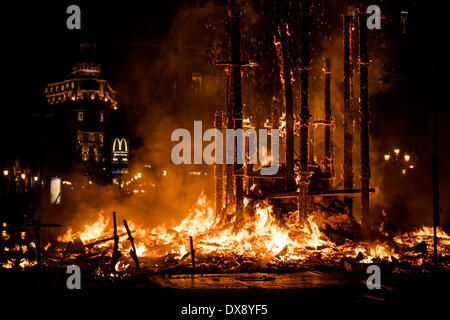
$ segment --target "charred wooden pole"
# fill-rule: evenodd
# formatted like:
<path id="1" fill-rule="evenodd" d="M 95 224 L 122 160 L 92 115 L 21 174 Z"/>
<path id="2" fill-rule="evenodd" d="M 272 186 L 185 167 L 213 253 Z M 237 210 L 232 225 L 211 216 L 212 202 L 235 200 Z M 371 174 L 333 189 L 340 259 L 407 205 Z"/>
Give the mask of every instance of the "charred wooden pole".
<path id="1" fill-rule="evenodd" d="M 223 120 L 225 124 L 226 129 L 234 129 L 233 110 L 233 86 L 232 67 L 231 63 L 232 59 L 232 32 L 231 21 L 230 16 L 227 23 L 227 55 L 226 60 L 224 64 L 227 77 L 226 92 L 226 114 Z M 235 201 L 234 184 L 234 164 L 225 163 L 225 202 L 226 208 L 230 208 L 234 205 Z"/>
<path id="2" fill-rule="evenodd" d="M 235 12 L 230 4 L 229 15 L 229 60 L 224 62 L 217 62 L 216 65 L 221 65 L 226 67 L 227 73 L 229 75 L 227 85 L 227 128 L 237 130 L 242 129 L 243 119 L 243 112 L 241 86 L 241 67 L 255 65 L 250 63 L 241 61 L 240 42 L 240 30 L 239 13 Z M 239 224 L 243 221 L 244 207 L 244 164 L 237 163 L 233 165 L 227 165 L 226 170 L 226 184 L 227 206 L 233 204 L 230 200 L 234 195 L 236 214 L 236 223 Z M 236 143 L 234 143 L 234 154 L 236 157 Z M 232 187 L 234 177 L 234 190 Z"/>
<path id="3" fill-rule="evenodd" d="M 309 150 L 308 154 L 309 160 L 309 164 L 310 166 L 314 166 L 316 165 L 315 156 L 315 136 L 316 122 L 315 124 L 313 120 L 310 124 L 309 129 Z"/>
<path id="4" fill-rule="evenodd" d="M 332 133 L 332 129 L 333 121 L 332 123 L 331 100 L 331 64 L 330 60 L 326 57 L 324 67 L 325 79 L 324 94 L 325 92 L 324 108 L 325 114 L 324 143 L 324 163 L 326 179 L 326 186 L 330 190 L 331 182 L 334 176 L 333 167 L 333 150 Z"/>
<path id="5" fill-rule="evenodd" d="M 243 111 L 241 89 L 241 68 L 242 64 L 241 62 L 240 39 L 240 27 L 239 14 L 230 9 L 229 13 L 231 29 L 231 61 L 232 83 L 232 98 L 233 112 L 234 126 L 235 130 L 242 129 L 243 115 Z M 235 204 L 236 208 L 236 220 L 239 224 L 243 219 L 244 203 L 243 174 L 244 165 L 237 163 L 234 166 L 234 172 L 235 192 L 236 200 Z M 236 151 L 236 144 L 235 149 Z"/>
<path id="6" fill-rule="evenodd" d="M 66 248 L 62 257 L 60 261 L 61 265 L 63 263 L 66 256 L 69 252 L 72 244 L 72 241 L 69 241 L 66 246 Z"/>
<path id="7" fill-rule="evenodd" d="M 113 233 L 114 243 L 112 255 L 111 264 L 111 271 L 113 272 L 115 271 L 115 267 L 119 260 L 121 256 L 121 254 L 118 248 L 119 242 L 119 237 L 117 234 L 117 226 L 116 217 L 116 213 L 114 210 L 113 215 Z"/>
<path id="8" fill-rule="evenodd" d="M 285 110 L 286 120 L 286 139 L 285 156 L 286 166 L 285 185 L 288 192 L 294 185 L 294 122 L 293 99 L 292 87 L 291 70 L 291 64 L 287 36 L 287 24 L 283 24 L 278 27 L 279 40 L 275 38 L 275 42 L 280 72 L 281 81 L 283 92 Z"/>
<path id="9" fill-rule="evenodd" d="M 307 212 L 307 201 L 308 185 L 310 181 L 311 173 L 308 169 L 308 133 L 311 115 L 309 111 L 308 98 L 308 80 L 310 65 L 309 40 L 309 25 L 311 5 L 310 0 L 302 1 L 302 21 L 301 25 L 302 29 L 301 44 L 301 72 L 300 76 L 301 80 L 301 100 L 300 123 L 300 190 L 298 200 L 299 218 L 302 219 L 306 218 Z"/>
<path id="10" fill-rule="evenodd" d="M 191 257 L 193 272 L 195 272 L 196 268 L 195 256 L 195 252 L 193 244 L 193 239 L 191 235 L 190 238 L 190 249 Z"/>
<path id="11" fill-rule="evenodd" d="M 439 197 L 439 168 L 438 145 L 438 127 L 437 112 L 433 110 L 432 119 L 432 126 L 433 134 L 432 132 L 433 146 L 432 169 L 432 179 L 433 201 L 433 220 L 434 242 L 434 265 L 437 270 L 438 267 L 438 251 L 437 253 L 438 246 L 437 229 L 439 225 L 440 221 L 439 216 L 440 212 Z"/>
<path id="12" fill-rule="evenodd" d="M 274 96 L 272 100 L 271 117 L 271 123 L 272 129 L 279 129 L 279 120 L 280 116 L 279 109 L 279 102 L 277 98 L 275 97 Z"/>
<path id="13" fill-rule="evenodd" d="M 369 116 L 368 95 L 368 68 L 369 62 L 367 44 L 367 30 L 366 26 L 367 14 L 364 9 L 359 12 L 359 29 L 360 33 L 359 46 L 360 52 L 359 56 L 360 74 L 360 106 L 361 136 L 361 213 L 362 215 L 361 220 L 363 229 L 368 229 L 368 224 L 367 220 L 369 216 L 369 194 L 370 174 L 369 151 L 369 124 L 370 120 Z"/>
<path id="14" fill-rule="evenodd" d="M 223 172 L 223 167 L 224 167 L 223 163 L 218 163 L 217 153 L 218 148 L 222 145 L 216 143 L 221 139 L 217 134 L 215 138 L 216 148 L 216 159 L 214 167 L 215 181 L 215 210 L 216 218 L 222 218 L 223 202 L 223 179 L 224 181 Z M 217 110 L 215 114 L 215 128 L 222 133 L 223 127 L 224 114 L 222 110 Z M 223 157 L 223 149 L 219 151 L 222 153 L 222 159 Z"/>
<path id="15" fill-rule="evenodd" d="M 344 186 L 345 189 L 352 189 L 354 185 L 353 162 L 353 145 L 354 123 L 354 113 L 352 103 L 353 64 L 352 59 L 352 38 L 353 16 L 349 15 L 344 15 L 344 26 L 343 30 L 344 34 L 344 162 L 343 166 Z M 344 197 L 344 203 L 351 215 L 353 212 L 353 197 Z"/>
<path id="16" fill-rule="evenodd" d="M 134 239 L 132 235 L 126 220 L 123 220 L 123 223 L 126 229 L 127 235 L 128 235 L 128 239 L 130 242 L 132 247 L 130 250 L 130 255 L 134 262 L 135 262 L 136 268 L 138 270 L 140 270 L 140 267 L 136 249 L 135 246 Z"/>
<path id="17" fill-rule="evenodd" d="M 234 205 L 235 200 L 234 193 L 234 164 L 225 164 L 225 198 L 226 207 L 230 207 Z M 234 129 L 233 113 L 232 94 L 232 89 L 231 91 L 232 86 L 231 67 L 227 66 L 226 68 L 227 78 L 227 109 L 225 118 L 226 124 L 226 129 Z M 227 58 L 231 61 L 231 55 Z M 228 45 L 231 47 L 231 44 Z M 231 36 L 228 37 L 231 38 Z"/>

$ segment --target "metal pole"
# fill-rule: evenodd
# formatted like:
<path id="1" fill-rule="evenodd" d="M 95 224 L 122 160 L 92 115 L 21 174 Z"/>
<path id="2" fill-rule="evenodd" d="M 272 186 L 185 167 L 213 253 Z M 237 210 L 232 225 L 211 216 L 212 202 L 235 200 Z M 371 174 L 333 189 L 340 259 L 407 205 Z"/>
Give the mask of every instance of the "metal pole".
<path id="1" fill-rule="evenodd" d="M 440 212 L 439 199 L 439 169 L 438 146 L 438 127 L 437 112 L 433 110 L 432 118 L 433 116 L 433 131 L 432 135 L 433 139 L 433 146 L 432 169 L 432 179 L 433 201 L 433 218 L 434 240 L 434 265 L 437 270 L 438 267 L 438 255 L 437 250 L 438 244 L 437 231 L 440 221 L 439 216 Z"/>

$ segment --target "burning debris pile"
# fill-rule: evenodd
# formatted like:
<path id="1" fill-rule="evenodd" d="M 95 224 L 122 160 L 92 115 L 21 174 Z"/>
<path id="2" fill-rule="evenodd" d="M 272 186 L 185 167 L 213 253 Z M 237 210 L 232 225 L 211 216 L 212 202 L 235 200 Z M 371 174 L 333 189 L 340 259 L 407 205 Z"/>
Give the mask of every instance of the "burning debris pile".
<path id="1" fill-rule="evenodd" d="M 242 228 L 236 229 L 234 220 L 222 224 L 218 219 L 203 193 L 189 215 L 177 225 L 172 228 L 161 226 L 149 230 L 128 221 L 129 229 L 135 243 L 134 249 L 139 260 L 139 267 L 150 272 L 191 272 L 194 258 L 196 272 L 221 272 L 266 271 L 277 272 L 309 269 L 321 266 L 336 267 L 369 263 L 379 263 L 389 265 L 392 271 L 399 272 L 403 271 L 426 270 L 432 265 L 432 228 L 425 227 L 415 232 L 389 237 L 380 232 L 374 241 L 362 240 L 356 241 L 344 236 L 345 232 L 352 233 L 354 239 L 358 237 L 357 223 L 344 214 L 330 215 L 323 211 L 309 216 L 303 225 L 294 224 L 277 220 L 270 205 L 261 200 L 251 208 L 247 203 L 246 209 L 252 210 Z M 120 258 L 114 258 L 115 247 L 114 224 L 108 214 L 100 212 L 97 221 L 85 225 L 79 230 L 68 229 L 57 241 L 47 244 L 43 249 L 44 262 L 50 266 L 76 264 L 98 277 L 124 275 L 136 271 L 136 264 L 129 252 L 132 247 L 125 226 L 117 226 L 117 248 Z M 29 246 L 4 247 L 2 251 L 2 268 L 26 267 L 34 264 L 34 249 L 32 241 Z M 450 236 L 439 231 L 439 259 L 442 268 L 450 268 Z M 190 236 L 193 240 L 194 256 L 190 247 Z"/>

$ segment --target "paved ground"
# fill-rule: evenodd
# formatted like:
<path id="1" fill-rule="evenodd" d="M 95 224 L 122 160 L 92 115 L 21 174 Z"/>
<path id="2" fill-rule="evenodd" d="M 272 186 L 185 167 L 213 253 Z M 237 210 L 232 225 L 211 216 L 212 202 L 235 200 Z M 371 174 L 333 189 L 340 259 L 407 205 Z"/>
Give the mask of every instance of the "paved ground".
<path id="1" fill-rule="evenodd" d="M 151 276 L 150 280 L 156 283 L 162 287 L 177 289 L 193 290 L 216 289 L 222 290 L 227 289 L 241 290 L 248 289 L 270 289 L 274 290 L 285 289 L 298 289 L 317 288 L 347 284 L 350 280 L 339 274 L 327 273 L 316 271 L 306 271 L 280 274 L 266 273 L 242 273 L 220 274 L 171 275 L 163 275 Z"/>
<path id="2" fill-rule="evenodd" d="M 124 314 L 126 319 L 133 319 L 138 314 L 140 319 L 296 319 L 341 317 L 348 318 L 358 317 L 360 319 L 372 315 L 384 318 L 392 318 L 394 314 L 401 314 L 403 319 L 408 312 L 416 313 L 421 309 L 426 311 L 428 316 L 433 315 L 433 311 L 440 310 L 444 311 L 449 300 L 448 288 L 450 283 L 448 274 L 385 275 L 382 279 L 382 290 L 368 290 L 363 280 L 368 276 L 362 274 L 356 275 L 343 272 L 326 272 L 310 271 L 286 274 L 255 273 L 157 276 L 142 275 L 132 279 L 117 281 L 83 280 L 81 290 L 68 290 L 65 285 L 67 276 L 64 269 L 17 272 L 6 270 L 0 271 L 0 315 L 6 310 L 20 315 L 19 319 L 26 315 L 60 319 L 70 315 L 90 319 L 121 318 Z M 265 305 L 268 311 L 265 315 L 226 314 L 227 305 Z M 202 315 L 182 315 L 183 308 L 200 306 L 217 308 L 214 316 Z"/>

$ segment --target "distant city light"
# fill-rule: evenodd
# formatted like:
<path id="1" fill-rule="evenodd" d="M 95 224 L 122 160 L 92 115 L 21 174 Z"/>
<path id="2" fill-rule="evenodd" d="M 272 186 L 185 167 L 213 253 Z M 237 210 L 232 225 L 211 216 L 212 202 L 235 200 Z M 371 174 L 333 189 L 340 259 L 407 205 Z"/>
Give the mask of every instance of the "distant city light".
<path id="1" fill-rule="evenodd" d="M 400 152 L 400 149 L 396 148 L 395 150 L 394 148 L 394 152 L 397 156 Z"/>
<path id="2" fill-rule="evenodd" d="M 404 156 L 405 161 L 408 162 L 409 162 L 410 159 L 410 155 L 406 154 Z"/>
<path id="3" fill-rule="evenodd" d="M 387 162 L 388 160 L 389 162 L 390 156 L 389 154 L 385 154 L 384 157 L 384 158 Z"/>
<path id="4" fill-rule="evenodd" d="M 26 177 L 26 176 L 23 172 L 21 175 L 22 180 L 23 179 L 27 178 Z"/>
<path id="5" fill-rule="evenodd" d="M 6 176 L 10 173 L 9 172 L 8 170 L 4 170 L 3 172 L 4 176 Z"/>
<path id="6" fill-rule="evenodd" d="M 142 176 L 141 172 L 140 174 L 139 172 L 137 175 L 138 178 L 141 178 Z"/>
<path id="7" fill-rule="evenodd" d="M 406 169 L 403 169 L 402 172 L 402 174 L 406 174 Z"/>
<path id="8" fill-rule="evenodd" d="M 38 177 L 36 176 L 33 178 L 36 183 L 38 181 Z"/>

